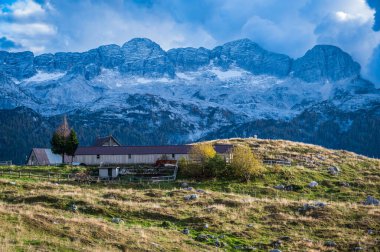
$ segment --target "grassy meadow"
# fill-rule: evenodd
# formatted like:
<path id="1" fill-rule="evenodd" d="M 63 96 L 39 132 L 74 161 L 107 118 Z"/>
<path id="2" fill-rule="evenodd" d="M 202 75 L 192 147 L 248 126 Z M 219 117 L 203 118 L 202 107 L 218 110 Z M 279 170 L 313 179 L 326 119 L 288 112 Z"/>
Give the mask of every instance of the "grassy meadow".
<path id="1" fill-rule="evenodd" d="M 361 251 L 380 251 L 380 206 L 363 205 L 367 195 L 380 199 L 380 161 L 344 151 L 330 150 L 317 146 L 291 142 L 250 139 L 231 139 L 217 141 L 223 143 L 247 143 L 261 159 L 291 159 L 292 166 L 266 165 L 263 174 L 246 183 L 241 181 L 216 179 L 206 180 L 188 180 L 180 176 L 178 181 L 167 183 L 129 183 L 121 184 L 105 183 L 83 184 L 38 180 L 34 178 L 19 178 L 7 175 L 0 176 L 0 251 L 269 251 L 275 249 L 283 251 Z M 42 171 L 58 171 L 66 174 L 75 171 L 86 171 L 92 168 L 76 167 L 28 167 Z M 330 175 L 327 169 L 332 166 L 339 167 L 339 175 Z M 277 185 L 291 186 L 291 191 L 274 189 Z M 320 184 L 312 189 L 307 186 L 312 180 Z M 195 199 L 186 200 L 192 194 L 196 195 Z M 11 167 L 15 170 L 26 167 Z M 10 167 L 0 167 L 4 170 Z"/>

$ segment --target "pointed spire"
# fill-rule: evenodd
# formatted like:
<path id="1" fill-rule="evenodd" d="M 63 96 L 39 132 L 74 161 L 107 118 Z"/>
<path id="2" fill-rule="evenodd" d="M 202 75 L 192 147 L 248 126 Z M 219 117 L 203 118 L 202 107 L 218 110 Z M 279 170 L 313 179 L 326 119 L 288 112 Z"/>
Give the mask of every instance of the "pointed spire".
<path id="1" fill-rule="evenodd" d="M 68 137 L 70 134 L 70 128 L 67 120 L 67 116 L 65 115 L 64 115 L 62 124 L 57 128 L 56 132 L 60 135 L 66 137 Z"/>

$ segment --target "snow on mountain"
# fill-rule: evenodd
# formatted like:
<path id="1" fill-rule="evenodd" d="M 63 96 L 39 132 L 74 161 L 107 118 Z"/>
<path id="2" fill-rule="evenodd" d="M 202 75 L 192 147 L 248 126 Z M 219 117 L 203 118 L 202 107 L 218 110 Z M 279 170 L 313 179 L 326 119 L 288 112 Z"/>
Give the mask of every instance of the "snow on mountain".
<path id="1" fill-rule="evenodd" d="M 51 117 L 65 113 L 79 114 L 83 117 L 96 114 L 96 120 L 103 118 L 114 118 L 128 123 L 139 120 L 147 122 L 144 126 L 158 127 L 162 124 L 177 122 L 182 131 L 172 137 L 184 140 L 195 140 L 226 127 L 240 125 L 260 120 L 291 121 L 305 114 L 305 111 L 328 110 L 344 114 L 360 111 L 376 110 L 380 103 L 380 91 L 376 89 L 373 84 L 360 77 L 360 66 L 346 53 L 334 46 L 322 45 L 315 46 L 299 59 L 292 59 L 285 55 L 267 51 L 248 39 L 237 40 L 217 47 L 211 50 L 203 48 L 178 48 L 165 51 L 156 43 L 148 39 L 137 38 L 127 42 L 123 46 L 108 45 L 80 53 L 65 53 L 45 54 L 34 57 L 31 52 L 16 53 L 0 52 L 0 109 L 10 109 L 22 106 L 30 108 L 44 116 Z M 356 123 L 349 123 L 347 118 L 342 125 L 345 130 Z"/>

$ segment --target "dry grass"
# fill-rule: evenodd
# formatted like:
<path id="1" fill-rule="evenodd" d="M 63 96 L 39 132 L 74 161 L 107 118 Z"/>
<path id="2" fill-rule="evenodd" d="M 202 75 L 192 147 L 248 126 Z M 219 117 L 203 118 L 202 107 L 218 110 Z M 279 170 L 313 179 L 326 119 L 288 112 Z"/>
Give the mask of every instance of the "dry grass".
<path id="1" fill-rule="evenodd" d="M 344 151 L 330 150 L 317 146 L 291 142 L 254 139 L 217 140 L 221 143 L 246 143 L 262 158 L 289 159 L 294 165 L 290 167 L 268 167 L 264 175 L 246 184 L 238 181 L 187 181 L 194 187 L 204 189 L 206 193 L 179 189 L 178 183 L 154 185 L 149 184 L 107 185 L 75 185 L 2 178 L 0 182 L 0 251 L 231 251 L 242 250 L 253 246 L 259 251 L 268 251 L 274 247 L 273 242 L 284 236 L 289 236 L 290 240 L 282 241 L 281 251 L 348 251 L 360 246 L 366 251 L 380 251 L 380 206 L 365 206 L 361 203 L 368 194 L 380 198 L 380 161 Z M 329 203 L 326 207 L 305 211 L 300 211 L 304 204 L 313 203 L 312 199 L 319 199 Z M 296 191 L 288 192 L 275 190 L 273 186 L 281 183 L 294 185 L 300 188 Z M 214 237 L 202 242 L 197 239 L 198 234 L 207 234 L 219 239 L 225 246 L 221 248 L 216 247 Z M 333 165 L 341 169 L 340 176 L 332 176 L 327 173 L 326 168 Z M 185 202 L 184 196 L 197 192 L 199 199 Z M 307 183 L 315 179 L 321 185 L 314 189 L 307 188 Z M 336 241 L 337 247 L 333 248 L 325 246 L 325 241 Z M 125 222 L 118 224 L 112 223 L 113 216 L 120 218 Z M 70 211 L 69 206 L 74 203 L 79 207 L 77 212 Z M 181 232 L 186 227 L 190 229 L 190 235 L 186 235 Z M 341 186 L 340 182 L 350 182 L 350 187 Z M 17 185 L 12 185 L 9 181 L 15 181 Z M 210 225 L 206 230 L 204 224 Z"/>
<path id="2" fill-rule="evenodd" d="M 226 236 L 221 241 L 225 242 L 224 250 L 234 250 L 236 245 L 254 246 L 266 251 L 272 247 L 271 242 L 284 235 L 292 237 L 292 241 L 284 242 L 281 249 L 285 251 L 301 251 L 303 247 L 310 251 L 329 251 L 328 247 L 324 246 L 325 240 L 334 240 L 338 245 L 338 250 L 348 250 L 358 242 L 363 247 L 376 251 L 379 246 L 379 234 L 368 235 L 367 229 L 380 230 L 380 208 L 351 203 L 333 202 L 324 208 L 302 213 L 297 210 L 306 202 L 282 198 L 275 199 L 250 197 L 245 195 L 208 191 L 196 200 L 188 202 L 182 198 L 191 192 L 174 188 L 169 190 L 151 189 L 144 190 L 130 189 L 120 189 L 91 186 L 83 187 L 72 185 L 53 185 L 47 182 L 40 183 L 17 181 L 17 185 L 10 185 L 9 180 L 0 179 L 1 198 L 0 209 L 0 219 L 2 251 L 181 251 L 208 251 L 217 250 L 212 241 L 202 242 L 195 240 L 196 236 L 201 233 Z M 77 214 L 68 210 L 69 205 L 73 202 L 77 204 L 79 209 Z M 112 217 L 120 217 L 125 221 L 121 224 L 111 223 Z M 180 232 L 186 226 L 192 231 L 188 237 Z M 161 227 L 164 220 L 173 224 L 168 228 Z M 202 226 L 209 223 L 209 228 L 205 231 Z"/>

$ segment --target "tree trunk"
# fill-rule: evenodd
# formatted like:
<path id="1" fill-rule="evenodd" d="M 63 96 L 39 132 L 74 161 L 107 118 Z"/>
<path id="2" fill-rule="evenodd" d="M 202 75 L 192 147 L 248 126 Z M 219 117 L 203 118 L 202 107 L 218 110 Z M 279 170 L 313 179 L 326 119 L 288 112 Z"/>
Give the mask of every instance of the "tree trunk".
<path id="1" fill-rule="evenodd" d="M 62 153 L 62 163 L 63 165 L 65 160 L 64 159 L 64 154 L 66 153 Z"/>

